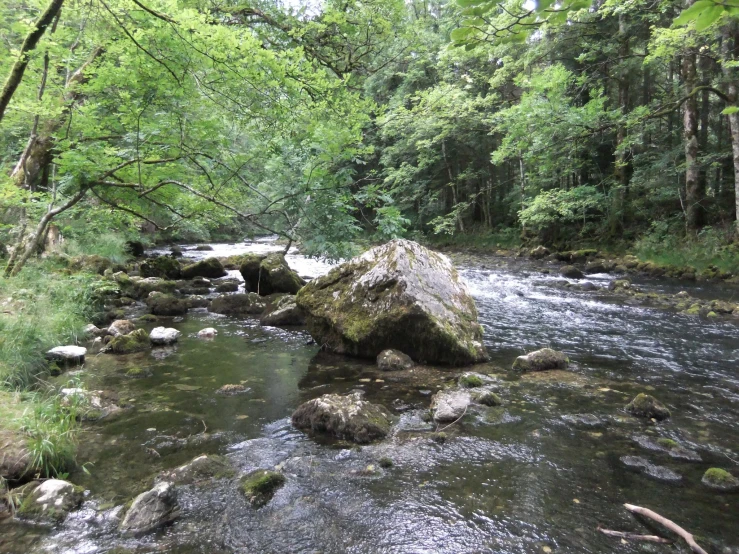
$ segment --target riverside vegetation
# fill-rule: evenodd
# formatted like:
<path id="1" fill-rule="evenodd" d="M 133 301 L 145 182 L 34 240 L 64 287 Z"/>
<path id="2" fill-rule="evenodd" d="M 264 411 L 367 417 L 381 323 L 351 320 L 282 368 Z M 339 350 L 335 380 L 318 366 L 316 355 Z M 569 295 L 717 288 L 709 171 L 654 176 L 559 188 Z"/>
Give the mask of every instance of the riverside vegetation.
<path id="1" fill-rule="evenodd" d="M 709 524 L 695 514 L 737 488 L 733 431 L 718 422 L 733 421 L 735 387 L 723 365 L 735 349 L 739 268 L 739 7 L 733 2 L 529 2 L 502 0 L 328 2 L 291 4 L 151 0 L 36 0 L 2 4 L 0 31 L 0 260 L 0 515 L 59 525 L 59 534 L 10 533 L 11 547 L 63 548 L 85 485 L 97 511 L 111 516 L 101 547 L 115 547 L 120 537 L 147 534 L 182 517 L 181 496 L 201 484 L 241 492 L 252 506 L 275 511 L 295 492 L 369 480 L 409 470 L 403 457 L 427 439 L 463 461 L 459 439 L 502 447 L 494 429 L 518 422 L 513 434 L 522 459 L 542 433 L 519 428 L 536 422 L 556 435 L 552 419 L 594 441 L 607 432 L 615 450 L 592 446 L 591 462 L 613 461 L 631 474 L 610 487 L 638 495 L 634 474 L 663 483 L 680 481 L 699 501 L 682 513 L 717 547 L 736 548 L 720 525 L 729 508 Z M 569 341 L 554 328 L 571 315 L 548 303 L 552 297 L 579 305 L 618 306 L 621 329 L 635 325 L 669 343 L 654 321 L 706 339 L 695 353 L 663 350 L 652 361 L 663 373 L 634 376 L 575 346 L 587 328 L 572 328 Z M 268 427 L 291 415 L 287 442 L 296 454 L 282 459 L 277 446 L 252 445 L 262 459 L 227 459 L 199 472 L 206 460 L 242 439 L 259 441 L 256 420 Z M 263 545 L 271 525 L 241 511 L 237 518 L 255 533 L 221 538 L 236 550 Z M 371 443 L 345 456 L 363 464 L 332 471 L 331 447 Z M 572 516 L 551 529 L 530 513 L 510 520 L 533 518 L 551 543 L 524 546 L 551 549 Z M 242 374 L 228 354 L 251 358 L 274 374 Z M 127 470 L 109 460 L 127 455 L 117 442 L 148 457 Z M 558 395 L 566 389 L 593 413 L 557 413 L 575 408 Z M 615 330 L 594 335 L 613 359 L 622 351 L 609 343 Z M 322 358 L 317 349 L 372 359 L 370 366 L 344 358 Z M 207 352 L 229 369 L 206 378 Z M 483 494 L 484 513 L 506 513 L 510 509 Z M 689 366 L 675 391 L 663 382 L 667 371 L 681 371 Z M 509 301 L 523 302 L 529 313 L 499 315 Z M 355 513 L 345 500 L 330 498 L 327 511 Z M 401 237 L 448 251 L 461 274 L 447 259 Z M 332 270 L 315 257 L 338 260 L 364 255 Z M 522 330 L 514 348 L 504 337 L 513 326 Z M 485 533 L 457 538 L 485 547 Z M 247 251 L 217 243 L 247 238 Z M 300 443 L 292 428 L 303 429 L 316 445 Z M 711 416 L 695 395 L 716 401 Z M 593 513 L 614 518 L 605 501 Z M 254 409 L 279 390 L 274 406 Z M 196 475 L 181 488 L 176 473 Z M 629 349 L 628 367 L 644 353 Z M 178 530 L 173 545 L 190 543 Z M 462 375 L 451 367 L 475 363 Z M 50 499 L 64 509 L 47 511 Z M 418 472 L 403 473 L 415 485 Z M 529 305 L 540 291 L 541 307 Z M 270 356 L 257 350 L 267 340 Z M 315 471 L 314 455 L 326 466 Z"/>

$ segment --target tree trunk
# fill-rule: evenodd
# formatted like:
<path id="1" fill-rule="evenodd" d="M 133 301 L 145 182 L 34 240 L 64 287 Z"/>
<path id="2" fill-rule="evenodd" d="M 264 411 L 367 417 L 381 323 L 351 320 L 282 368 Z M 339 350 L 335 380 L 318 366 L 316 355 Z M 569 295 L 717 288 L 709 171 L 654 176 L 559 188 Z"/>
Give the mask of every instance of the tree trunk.
<path id="1" fill-rule="evenodd" d="M 35 49 L 46 29 L 49 26 L 60 11 L 64 0 L 52 0 L 46 9 L 35 23 L 33 27 L 26 37 L 21 47 L 20 53 L 7 78 L 0 96 L 0 121 L 2 121 L 5 111 L 14 93 L 21 81 L 30 59 L 30 52 Z"/>
<path id="2" fill-rule="evenodd" d="M 701 187 L 699 157 L 698 124 L 698 104 L 696 96 L 692 95 L 684 104 L 683 121 L 685 164 L 686 218 L 686 226 L 691 231 L 697 231 L 703 224 L 704 219 L 703 206 L 705 191 Z M 696 52 L 691 50 L 683 55 L 682 66 L 682 76 L 687 92 L 691 93 L 696 87 Z"/>
<path id="3" fill-rule="evenodd" d="M 728 85 L 727 90 L 727 96 L 731 105 L 737 107 L 739 103 L 739 87 L 736 82 L 739 77 L 736 70 L 727 62 L 739 60 L 739 25 L 733 20 L 723 28 L 723 42 L 722 46 L 723 62 L 722 66 L 725 79 Z M 739 233 L 739 112 L 735 112 L 728 115 L 730 133 L 731 137 L 734 178 L 735 205 L 735 223 L 737 236 Z"/>

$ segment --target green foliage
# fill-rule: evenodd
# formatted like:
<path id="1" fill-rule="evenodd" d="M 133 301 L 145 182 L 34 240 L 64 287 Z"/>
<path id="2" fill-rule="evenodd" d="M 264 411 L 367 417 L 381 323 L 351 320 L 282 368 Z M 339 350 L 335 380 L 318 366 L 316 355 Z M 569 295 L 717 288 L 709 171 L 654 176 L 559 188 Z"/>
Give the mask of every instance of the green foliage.
<path id="1" fill-rule="evenodd" d="M 536 196 L 526 208 L 520 211 L 519 216 L 521 223 L 525 226 L 540 231 L 552 226 L 565 225 L 576 223 L 580 225 L 581 229 L 590 221 L 601 219 L 605 213 L 606 205 L 606 197 L 593 186 L 580 186 L 569 190 L 556 189 L 543 192 Z"/>
<path id="2" fill-rule="evenodd" d="M 734 273 L 739 273 L 739 247 L 730 241 L 731 231 L 721 230 L 714 228 L 706 228 L 696 236 L 686 240 L 681 234 L 679 229 L 680 221 L 658 221 L 653 224 L 649 232 L 643 236 L 635 243 L 634 250 L 637 256 L 644 261 L 650 261 L 662 265 L 678 267 L 691 267 L 697 270 L 702 271 L 714 266 L 723 271 Z"/>

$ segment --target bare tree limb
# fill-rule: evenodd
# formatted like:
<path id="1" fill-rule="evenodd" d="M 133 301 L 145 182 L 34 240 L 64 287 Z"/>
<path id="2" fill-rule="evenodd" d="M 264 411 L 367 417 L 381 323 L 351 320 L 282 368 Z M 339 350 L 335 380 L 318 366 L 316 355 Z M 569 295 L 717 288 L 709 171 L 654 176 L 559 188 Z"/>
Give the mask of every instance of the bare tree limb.
<path id="1" fill-rule="evenodd" d="M 648 518 L 662 525 L 682 538 L 690 547 L 695 554 L 707 554 L 707 552 L 696 543 L 693 535 L 675 523 L 651 510 L 646 508 L 626 503 L 624 506 L 628 511 Z"/>

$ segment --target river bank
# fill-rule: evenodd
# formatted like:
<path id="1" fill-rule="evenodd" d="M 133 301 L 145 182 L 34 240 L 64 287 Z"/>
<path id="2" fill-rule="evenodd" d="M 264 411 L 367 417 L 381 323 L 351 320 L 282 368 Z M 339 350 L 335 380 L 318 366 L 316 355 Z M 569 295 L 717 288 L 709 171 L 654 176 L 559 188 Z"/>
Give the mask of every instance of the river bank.
<path id="1" fill-rule="evenodd" d="M 191 308 L 186 315 L 136 321 L 146 331 L 163 324 L 182 332 L 177 345 L 125 355 L 89 355 L 83 369 L 65 373 L 57 383 L 74 376 L 89 390 L 115 390 L 121 411 L 85 424 L 79 457 L 93 465 L 69 476 L 91 492 L 81 508 L 53 530 L 14 523 L 3 525 L 3 552 L 24 544 L 29 552 L 168 548 L 180 551 L 375 551 L 412 552 L 444 544 L 444 552 L 610 550 L 614 541 L 597 533 L 598 523 L 626 529 L 633 525 L 620 508 L 621 501 L 646 504 L 686 525 L 718 548 L 732 548 L 733 497 L 706 489 L 700 478 L 708 466 L 731 467 L 737 456 L 735 364 L 739 333 L 731 320 L 696 319 L 683 314 L 623 304 L 615 295 L 559 286 L 560 280 L 527 260 L 456 255 L 455 260 L 476 301 L 491 361 L 472 369 L 490 379 L 503 405 L 475 408 L 448 430 L 443 444 L 432 437 L 440 427 L 424 419 L 432 393 L 454 384 L 462 371 L 423 366 L 407 373 L 383 373 L 372 363 L 321 353 L 303 330 L 261 326 L 256 318 L 218 315 L 203 308 Z M 115 522 L 121 506 L 148 487 L 156 474 L 185 463 L 202 453 L 225 454 L 238 476 L 259 468 L 280 468 L 288 480 L 268 505 L 256 511 L 243 500 L 232 478 L 180 487 L 181 519 L 165 530 L 142 539 L 121 539 Z M 400 419 L 390 439 L 360 448 L 340 442 L 312 440 L 290 426 L 289 415 L 299 403 L 329 392 L 345 393 L 359 390 L 370 400 L 387 406 Z M 571 360 L 570 370 L 517 375 L 509 370 L 516 356 L 545 345 L 565 351 Z M 623 408 L 640 391 L 657 395 L 674 413 L 667 423 L 643 422 L 628 415 Z M 276 246 L 252 243 L 208 251 L 187 247 L 182 252 L 193 260 L 217 253 L 240 255 L 245 250 L 270 250 Z M 667 482 L 621 460 L 625 457 L 638 457 L 681 476 L 678 482 Z M 288 256 L 291 266 L 307 278 L 326 272 L 328 265 L 293 253 Z M 674 458 L 668 450 L 649 448 L 662 438 L 699 455 L 700 462 Z M 137 302 L 120 308 L 133 321 L 148 310 Z M 225 396 L 216 392 L 228 384 L 244 386 L 244 394 Z M 590 279 L 603 291 L 616 276 L 595 274 Z M 719 295 L 711 283 L 698 283 L 696 294 Z M 202 340 L 197 333 L 208 326 L 218 330 L 214 340 Z M 657 281 L 642 285 L 651 293 L 665 285 Z M 635 544 L 623 546 L 625 552 L 640 551 Z"/>

